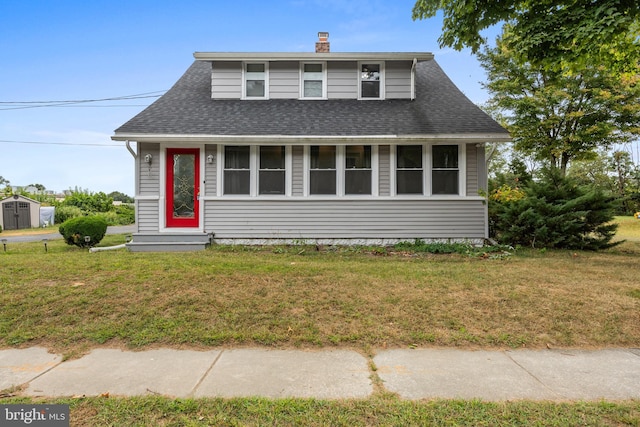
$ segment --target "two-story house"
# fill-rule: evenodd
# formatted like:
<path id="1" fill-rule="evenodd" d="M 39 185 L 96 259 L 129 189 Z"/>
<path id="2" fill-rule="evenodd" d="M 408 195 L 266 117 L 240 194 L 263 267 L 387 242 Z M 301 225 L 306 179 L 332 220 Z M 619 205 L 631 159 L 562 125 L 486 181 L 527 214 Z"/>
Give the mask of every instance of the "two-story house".
<path id="1" fill-rule="evenodd" d="M 112 139 L 125 142 L 135 159 L 137 229 L 130 250 L 183 250 L 197 248 L 196 240 L 207 244 L 211 235 L 216 243 L 311 242 L 333 244 L 386 244 L 414 239 L 483 241 L 488 235 L 487 208 L 480 191 L 486 189 L 487 177 L 484 143 L 510 140 L 507 132 L 461 93 L 440 68 L 430 53 L 397 52 L 330 53 L 326 33 L 320 33 L 315 52 L 275 53 L 195 52 L 195 62 L 168 92 L 117 130 Z"/>

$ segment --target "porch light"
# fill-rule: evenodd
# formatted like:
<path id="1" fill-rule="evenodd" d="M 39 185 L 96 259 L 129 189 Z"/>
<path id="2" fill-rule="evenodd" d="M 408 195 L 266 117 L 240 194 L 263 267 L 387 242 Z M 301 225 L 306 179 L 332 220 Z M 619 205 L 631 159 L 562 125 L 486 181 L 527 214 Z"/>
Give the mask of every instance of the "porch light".
<path id="1" fill-rule="evenodd" d="M 151 165 L 153 156 L 150 154 L 146 154 L 144 157 L 144 162 Z"/>
<path id="2" fill-rule="evenodd" d="M 212 164 L 214 159 L 213 155 L 211 154 L 206 157 L 206 162 L 210 164 Z"/>

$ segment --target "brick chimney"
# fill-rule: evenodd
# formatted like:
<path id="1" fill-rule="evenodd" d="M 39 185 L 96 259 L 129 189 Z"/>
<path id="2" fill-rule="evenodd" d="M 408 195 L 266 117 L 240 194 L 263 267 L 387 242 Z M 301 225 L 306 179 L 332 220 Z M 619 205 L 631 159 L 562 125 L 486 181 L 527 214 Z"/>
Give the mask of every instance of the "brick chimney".
<path id="1" fill-rule="evenodd" d="M 315 47 L 315 52 L 318 53 L 329 53 L 330 51 L 330 44 L 328 41 L 329 33 L 327 32 L 319 32 L 318 35 L 318 42 L 316 42 Z"/>

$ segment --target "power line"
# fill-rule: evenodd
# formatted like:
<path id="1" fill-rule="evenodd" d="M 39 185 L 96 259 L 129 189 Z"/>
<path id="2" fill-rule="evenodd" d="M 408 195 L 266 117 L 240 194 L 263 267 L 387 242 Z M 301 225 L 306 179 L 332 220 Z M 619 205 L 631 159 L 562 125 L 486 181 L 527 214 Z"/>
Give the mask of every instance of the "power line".
<path id="1" fill-rule="evenodd" d="M 122 144 L 100 144 L 82 143 L 60 142 L 55 142 L 33 141 L 27 141 L 5 140 L 0 140 L 0 143 L 23 144 L 51 145 L 79 146 L 107 147 L 122 147 Z"/>
<path id="2" fill-rule="evenodd" d="M 114 97 L 94 99 L 70 100 L 31 101 L 0 101 L 0 111 L 37 108 L 52 107 L 66 107 L 81 104 L 102 102 L 111 101 L 126 101 L 138 99 L 157 98 L 167 91 L 155 91 L 153 92 L 149 92 L 137 94 Z"/>

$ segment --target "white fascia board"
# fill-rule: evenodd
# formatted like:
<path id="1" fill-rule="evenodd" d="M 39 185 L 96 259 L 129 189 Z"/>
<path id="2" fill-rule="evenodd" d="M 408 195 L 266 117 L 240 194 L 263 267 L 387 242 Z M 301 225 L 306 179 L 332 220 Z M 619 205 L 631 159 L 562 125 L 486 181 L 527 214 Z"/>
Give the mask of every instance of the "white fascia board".
<path id="1" fill-rule="evenodd" d="M 196 60 L 205 61 L 359 61 L 374 60 L 378 61 L 391 60 L 411 60 L 424 61 L 434 59 L 434 54 L 427 52 L 342 52 L 326 53 L 304 52 L 195 52 L 193 55 Z"/>
<path id="2" fill-rule="evenodd" d="M 512 138 L 504 134 L 444 134 L 422 135 L 361 135 L 353 136 L 331 135 L 225 135 L 187 134 L 183 135 L 169 134 L 116 134 L 110 138 L 115 141 L 126 141 L 168 143 L 216 143 L 223 144 L 227 143 L 240 144 L 261 144 L 265 145 L 290 144 L 301 145 L 316 144 L 324 142 L 339 143 L 365 143 L 376 145 L 416 142 L 454 142 L 473 143 L 496 142 L 510 142 Z"/>

